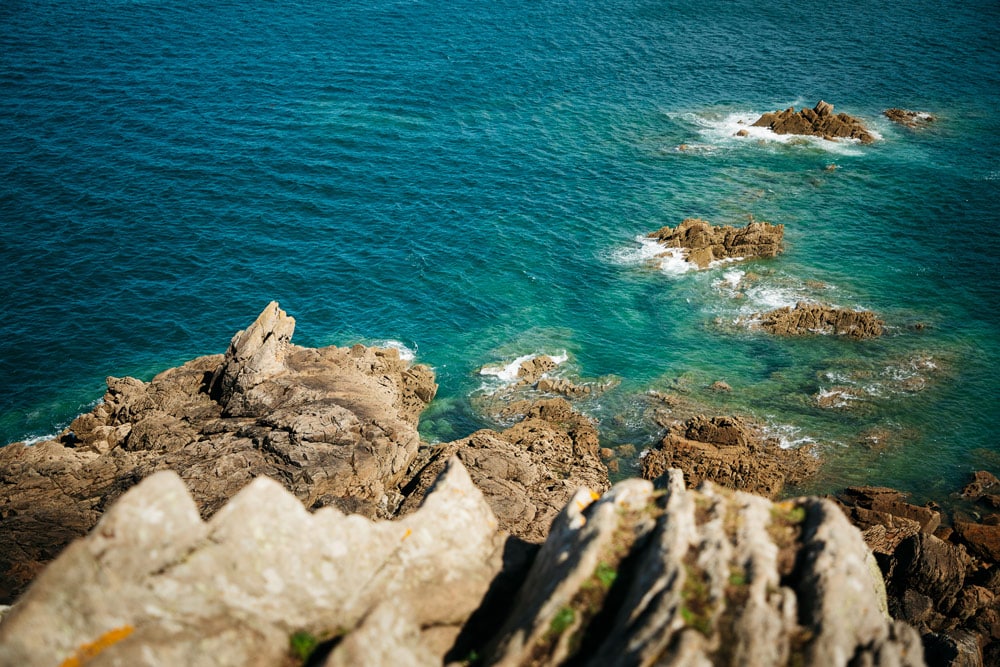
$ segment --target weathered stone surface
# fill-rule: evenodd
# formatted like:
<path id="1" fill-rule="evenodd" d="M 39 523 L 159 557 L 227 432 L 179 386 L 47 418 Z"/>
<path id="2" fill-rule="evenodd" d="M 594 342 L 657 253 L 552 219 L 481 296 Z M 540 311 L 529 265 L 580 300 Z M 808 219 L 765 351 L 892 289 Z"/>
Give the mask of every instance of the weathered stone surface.
<path id="1" fill-rule="evenodd" d="M 288 665 L 289 638 L 300 632 L 324 640 L 342 636 L 326 664 L 442 664 L 443 651 L 435 655 L 424 640 L 425 629 L 460 628 L 481 600 L 501 566 L 504 539 L 489 508 L 458 461 L 451 462 L 418 511 L 397 522 L 377 522 L 325 508 L 310 515 L 299 501 L 273 481 L 258 477 L 205 524 L 199 517 L 197 506 L 177 474 L 162 471 L 139 484 L 110 509 L 90 535 L 72 545 L 40 577 L 0 625 L 0 665 L 56 665 L 95 646 L 100 648 L 91 665 Z"/>
<path id="2" fill-rule="evenodd" d="M 780 494 L 786 483 L 799 483 L 815 472 L 819 461 L 809 452 L 802 449 L 783 449 L 776 440 L 767 438 L 756 425 L 740 417 L 730 416 L 706 417 L 701 415 L 672 425 L 658 447 L 647 452 L 642 461 L 642 476 L 647 479 L 656 479 L 671 468 L 681 469 L 690 485 L 696 486 L 707 479 L 728 488 L 756 493 L 773 498 Z"/>
<path id="3" fill-rule="evenodd" d="M 678 248 L 682 250 L 685 259 L 703 269 L 709 266 L 711 262 L 724 259 L 748 259 L 758 257 L 773 257 L 782 252 L 784 226 L 763 222 L 753 221 L 741 228 L 730 226 L 713 226 L 709 222 L 695 218 L 688 218 L 675 228 L 667 226 L 648 235 L 668 248 Z"/>
<path id="4" fill-rule="evenodd" d="M 817 136 L 832 140 L 841 138 L 854 139 L 866 144 L 874 142 L 875 138 L 860 120 L 844 113 L 833 114 L 833 105 L 821 100 L 813 109 L 805 108 L 798 112 L 792 106 L 785 110 L 765 113 L 752 125 L 756 127 L 767 127 L 777 134 L 787 134 Z"/>
<path id="5" fill-rule="evenodd" d="M 91 412 L 76 418 L 60 439 L 31 446 L 12 444 L 0 450 L 0 602 L 11 600 L 60 549 L 89 530 L 113 500 L 158 469 L 176 470 L 189 486 L 203 516 L 209 516 L 256 476 L 265 475 L 279 481 L 308 506 L 330 504 L 374 516 L 391 514 L 398 487 L 418 449 L 417 417 L 437 391 L 430 369 L 400 360 L 397 351 L 362 347 L 309 349 L 289 343 L 294 321 L 271 303 L 251 327 L 235 336 L 227 354 L 202 357 L 159 374 L 148 384 L 133 378 L 109 378 L 104 401 Z"/>
<path id="6" fill-rule="evenodd" d="M 878 524 L 894 528 L 899 519 L 915 522 L 919 530 L 932 535 L 941 523 L 941 513 L 928 507 L 917 506 L 906 502 L 906 495 L 896 490 L 885 487 L 857 486 L 848 488 L 837 497 L 845 507 L 848 517 L 862 530 Z"/>
<path id="7" fill-rule="evenodd" d="M 935 121 L 935 117 L 931 114 L 927 112 L 914 111 L 898 108 L 889 108 L 882 113 L 892 121 L 910 128 L 915 129 L 923 127 Z"/>
<path id="8" fill-rule="evenodd" d="M 872 576 L 868 553 L 858 533 L 832 504 L 817 499 L 773 504 L 759 497 L 706 485 L 698 492 L 686 490 L 679 470 L 667 475 L 665 491 L 657 492 L 649 482 L 623 481 L 597 502 L 581 491 L 559 515 L 511 611 L 481 655 L 487 665 L 611 664 L 728 665 L 922 665 L 920 641 L 914 630 L 883 615 L 884 599 L 879 578 Z"/>
<path id="9" fill-rule="evenodd" d="M 461 440 L 432 447 L 408 486 L 408 496 L 399 509 L 401 514 L 413 511 L 446 462 L 453 456 L 462 461 L 475 483 L 483 492 L 498 518 L 501 528 L 527 541 L 540 542 L 544 540 L 553 519 L 579 487 L 587 487 L 600 492 L 609 488 L 607 470 L 601 458 L 596 426 L 587 418 L 574 411 L 563 398 L 540 400 L 528 409 L 524 419 L 505 431 L 481 430 Z"/>
<path id="10" fill-rule="evenodd" d="M 810 303 L 800 302 L 794 308 L 785 307 L 752 316 L 744 322 L 754 328 L 759 328 L 776 335 L 790 336 L 814 334 L 830 334 L 846 336 L 861 339 L 879 337 L 883 332 L 883 323 L 876 314 L 870 311 L 857 311 Z"/>
<path id="11" fill-rule="evenodd" d="M 961 497 L 973 500 L 979 500 L 986 496 L 1000 492 L 1000 479 L 991 473 L 986 471 L 975 471 L 970 481 L 961 491 Z"/>
<path id="12" fill-rule="evenodd" d="M 969 548 L 972 553 L 978 557 L 992 563 L 1000 563 L 1000 526 L 973 522 L 955 521 L 954 528 L 958 536 Z"/>

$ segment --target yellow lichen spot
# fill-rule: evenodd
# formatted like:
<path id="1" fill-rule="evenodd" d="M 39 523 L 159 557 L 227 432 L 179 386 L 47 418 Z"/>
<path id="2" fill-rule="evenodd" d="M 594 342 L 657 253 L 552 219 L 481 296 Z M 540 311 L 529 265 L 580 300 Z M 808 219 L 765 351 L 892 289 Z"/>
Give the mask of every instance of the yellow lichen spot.
<path id="1" fill-rule="evenodd" d="M 61 667 L 81 667 L 95 658 L 106 649 L 128 637 L 134 630 L 134 626 L 126 625 L 108 631 L 92 642 L 84 644 L 77 648 L 73 655 L 69 657 L 61 663 Z"/>
<path id="2" fill-rule="evenodd" d="M 401 539 L 401 541 L 404 541 L 412 535 L 412 529 L 408 528 L 407 528 L 404 534 Z"/>
<path id="3" fill-rule="evenodd" d="M 590 490 L 590 495 L 592 500 L 595 501 L 600 499 L 601 495 L 598 493 L 592 490 Z"/>

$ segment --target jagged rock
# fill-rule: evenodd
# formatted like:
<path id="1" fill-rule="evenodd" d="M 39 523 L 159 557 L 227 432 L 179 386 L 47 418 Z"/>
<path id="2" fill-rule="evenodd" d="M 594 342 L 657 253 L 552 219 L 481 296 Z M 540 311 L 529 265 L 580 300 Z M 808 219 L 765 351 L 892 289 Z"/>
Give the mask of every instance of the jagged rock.
<path id="1" fill-rule="evenodd" d="M 767 127 L 777 134 L 787 134 L 817 136 L 829 139 L 845 138 L 854 139 L 866 144 L 874 142 L 875 138 L 860 120 L 844 113 L 834 114 L 832 105 L 821 100 L 813 109 L 805 108 L 798 112 L 792 106 L 785 110 L 766 113 L 751 125 L 758 127 Z"/>
<path id="2" fill-rule="evenodd" d="M 914 505 L 907 502 L 905 494 L 887 487 L 856 486 L 848 488 L 837 497 L 845 508 L 847 514 L 859 528 L 863 530 L 873 525 L 880 524 L 891 527 L 892 518 L 916 522 L 918 530 L 932 535 L 941 523 L 941 513 L 931 508 Z"/>
<path id="3" fill-rule="evenodd" d="M 329 664 L 442 664 L 443 650 L 435 655 L 423 640 L 424 629 L 454 627 L 454 636 L 481 600 L 500 568 L 505 540 L 490 509 L 459 462 L 451 461 L 419 510 L 397 522 L 377 522 L 325 508 L 311 514 L 275 481 L 258 477 L 206 523 L 201 522 L 196 505 L 176 473 L 161 471 L 139 484 L 110 509 L 90 535 L 72 545 L 40 577 L 0 625 L 0 665 L 54 665 L 96 646 L 100 649 L 92 664 L 160 665 L 287 665 L 290 637 L 300 632 L 324 641 L 345 637 L 332 651 Z M 407 660 L 394 662 L 404 648 Z"/>
<path id="4" fill-rule="evenodd" d="M 289 343 L 294 321 L 271 303 L 252 326 L 235 336 L 227 354 L 202 357 L 161 373 L 147 383 L 131 378 L 108 378 L 104 402 L 75 420 L 60 439 L 31 446 L 12 444 L 0 450 L 0 602 L 12 600 L 48 560 L 73 539 L 86 533 L 115 498 L 158 469 L 175 469 L 188 484 L 203 516 L 209 516 L 256 476 L 265 475 L 278 480 L 308 506 L 331 504 L 373 516 L 391 514 L 399 486 L 419 447 L 418 416 L 437 391 L 431 370 L 402 361 L 395 349 L 355 348 L 303 348 Z"/>
<path id="5" fill-rule="evenodd" d="M 713 226 L 709 222 L 695 218 L 684 219 L 675 229 L 667 226 L 649 234 L 649 238 L 653 238 L 668 248 L 681 248 L 685 259 L 703 269 L 709 266 L 711 262 L 724 259 L 746 259 L 758 257 L 774 257 L 782 251 L 784 225 L 753 221 L 741 228 L 730 226 Z"/>
<path id="6" fill-rule="evenodd" d="M 543 375 L 557 368 L 558 364 L 550 356 L 544 355 L 539 355 L 526 360 L 519 365 L 517 373 L 518 380 L 518 384 L 523 385 L 534 385 L 541 379 Z"/>
<path id="7" fill-rule="evenodd" d="M 461 460 L 495 512 L 501 528 L 526 541 L 541 542 L 546 538 L 552 520 L 578 488 L 587 487 L 601 492 L 609 488 L 606 466 L 601 459 L 596 427 L 589 419 L 574 411 L 563 398 L 539 400 L 529 408 L 524 419 L 505 431 L 481 430 L 464 439 L 433 447 L 408 486 L 408 496 L 399 509 L 403 516 L 417 507 L 426 490 L 452 455 Z"/>
<path id="8" fill-rule="evenodd" d="M 935 118 L 932 114 L 928 113 L 897 108 L 890 108 L 883 112 L 885 116 L 894 122 L 914 129 L 923 127 L 933 122 Z"/>
<path id="9" fill-rule="evenodd" d="M 618 484 L 596 503 L 587 492 L 578 493 L 557 518 L 515 603 L 482 655 L 484 665 L 616 664 L 723 665 L 922 665 L 920 639 L 912 628 L 886 618 L 880 580 L 871 573 L 868 554 L 858 533 L 830 502 L 811 499 L 775 504 L 759 497 L 705 485 L 700 492 L 686 491 L 680 471 L 670 471 L 663 491 L 655 491 L 651 483 L 633 479 Z"/>
<path id="10" fill-rule="evenodd" d="M 794 307 L 784 307 L 761 314 L 757 314 L 743 322 L 755 328 L 759 328 L 776 335 L 790 336 L 812 334 L 836 334 L 861 339 L 879 337 L 883 332 L 883 322 L 872 311 L 857 311 L 801 302 Z"/>
<path id="11" fill-rule="evenodd" d="M 690 484 L 696 486 L 707 479 L 728 488 L 756 493 L 773 498 L 780 494 L 786 482 L 800 483 L 816 471 L 819 461 L 809 452 L 802 449 L 783 449 L 775 440 L 765 437 L 758 427 L 741 417 L 733 416 L 706 417 L 700 414 L 682 423 L 673 424 L 657 448 L 649 451 L 642 459 L 642 477 L 655 480 L 671 468 L 681 469 Z"/>
<path id="12" fill-rule="evenodd" d="M 961 490 L 960 495 L 964 498 L 972 500 L 979 500 L 988 495 L 1000 493 L 1000 479 L 991 473 L 986 471 L 975 471 L 972 475 L 971 481 Z"/>
<path id="13" fill-rule="evenodd" d="M 972 553 L 984 560 L 995 563 L 1000 563 L 1000 526 L 973 522 L 955 521 L 954 528 L 958 536 L 969 548 Z"/>
<path id="14" fill-rule="evenodd" d="M 553 393 L 573 398 L 577 398 L 590 395 L 594 390 L 592 386 L 585 384 L 578 384 L 562 378 L 543 378 L 538 381 L 535 388 L 539 391 L 545 393 Z"/>
<path id="15" fill-rule="evenodd" d="M 721 393 L 728 393 L 732 391 L 732 387 L 727 383 L 720 380 L 712 383 L 709 388 L 713 391 Z"/>

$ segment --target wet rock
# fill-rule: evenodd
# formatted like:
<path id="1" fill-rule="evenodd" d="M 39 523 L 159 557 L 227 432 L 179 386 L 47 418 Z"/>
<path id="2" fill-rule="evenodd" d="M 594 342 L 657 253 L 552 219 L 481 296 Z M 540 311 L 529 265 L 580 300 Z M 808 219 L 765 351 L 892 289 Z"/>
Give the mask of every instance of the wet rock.
<path id="1" fill-rule="evenodd" d="M 964 498 L 972 500 L 979 500 L 987 495 L 1000 493 L 1000 479 L 991 473 L 986 471 L 977 471 L 973 473 L 972 478 L 968 484 L 961 490 L 960 495 Z"/>
<path id="2" fill-rule="evenodd" d="M 540 355 L 526 360 L 521 363 L 518 368 L 517 375 L 519 384 L 526 385 L 534 385 L 541 379 L 543 375 L 557 368 L 558 364 L 550 356 L 544 355 Z"/>
<path id="3" fill-rule="evenodd" d="M 176 473 L 162 471 L 142 482 L 112 507 L 91 534 L 74 544 L 41 575 L 0 626 L 0 664 L 21 666 L 65 664 L 63 660 L 94 658 L 94 664 L 164 665 L 288 665 L 291 638 L 324 642 L 331 651 L 327 664 L 442 664 L 443 651 L 434 652 L 432 633 L 449 626 L 460 630 L 500 570 L 504 541 L 492 513 L 460 464 L 452 461 L 418 511 L 397 522 L 374 522 L 327 508 L 309 515 L 298 500 L 271 479 L 259 478 L 235 495 L 207 524 L 200 519 L 195 502 Z"/>
<path id="4" fill-rule="evenodd" d="M 529 406 L 523 419 L 505 431 L 481 430 L 464 439 L 434 446 L 420 462 L 405 490 L 407 497 L 398 511 L 404 515 L 416 509 L 426 491 L 451 457 L 455 456 L 462 462 L 498 518 L 501 528 L 522 539 L 532 542 L 543 542 L 553 519 L 579 487 L 603 491 L 610 487 L 606 466 L 602 460 L 596 427 L 590 419 L 574 411 L 567 401 L 561 398 L 539 400 Z"/>
<path id="5" fill-rule="evenodd" d="M 829 139 L 855 139 L 865 144 L 874 142 L 875 138 L 860 120 L 843 113 L 833 114 L 833 105 L 821 100 L 813 109 L 805 108 L 798 112 L 792 106 L 785 110 L 764 114 L 751 125 L 758 127 L 767 127 L 777 134 L 785 134 L 817 136 Z"/>
<path id="6" fill-rule="evenodd" d="M 898 108 L 889 108 L 882 113 L 892 121 L 912 129 L 916 129 L 921 128 L 935 121 L 935 117 L 931 114 L 926 112 L 915 111 Z"/>
<path id="7" fill-rule="evenodd" d="M 713 226 L 709 222 L 695 218 L 688 218 L 675 228 L 665 227 L 648 235 L 668 248 L 680 248 L 685 259 L 703 269 L 709 266 L 710 262 L 726 259 L 747 259 L 759 257 L 774 257 L 783 250 L 783 240 L 784 226 L 763 222 L 753 221 L 741 228 L 730 226 Z"/>
<path id="8" fill-rule="evenodd" d="M 686 479 L 694 487 L 707 479 L 728 488 L 756 493 L 773 498 L 780 494 L 786 483 L 800 483 L 816 471 L 819 461 L 810 453 L 802 449 L 783 449 L 775 439 L 766 438 L 758 426 L 740 417 L 732 416 L 706 417 L 700 414 L 681 423 L 674 423 L 656 449 L 650 450 L 642 459 L 642 476 L 647 479 L 656 479 L 672 467 L 683 471 Z"/>
<path id="9" fill-rule="evenodd" d="M 721 393 L 728 393 L 732 391 L 732 387 L 727 383 L 721 380 L 712 383 L 709 388 L 713 391 Z"/>
<path id="10" fill-rule="evenodd" d="M 132 378 L 108 378 L 104 401 L 91 412 L 76 418 L 60 439 L 31 446 L 16 444 L 0 448 L 0 589 L 0 601 L 11 600 L 60 549 L 89 530 L 117 497 L 158 469 L 176 470 L 189 486 L 202 515 L 208 517 L 252 479 L 263 474 L 277 480 L 308 506 L 331 505 L 354 506 L 370 516 L 392 514 L 392 499 L 418 449 L 417 417 L 437 391 L 430 369 L 400 360 L 397 351 L 366 347 L 307 349 L 289 343 L 295 321 L 271 303 L 250 327 L 235 336 L 226 354 L 202 357 L 159 374 L 148 383 Z"/>
<path id="11" fill-rule="evenodd" d="M 785 307 L 753 316 L 743 322 L 755 328 L 759 328 L 776 335 L 789 336 L 816 334 L 832 334 L 861 339 L 879 337 L 883 332 L 883 323 L 876 314 L 870 311 L 857 311 L 801 302 L 793 308 Z"/>
<path id="12" fill-rule="evenodd" d="M 848 488 L 837 497 L 848 508 L 848 514 L 860 528 L 864 529 L 876 524 L 891 526 L 893 519 L 903 519 L 916 522 L 920 531 L 933 534 L 941 523 L 941 513 L 931 508 L 914 505 L 907 502 L 905 494 L 887 487 L 857 486 Z M 860 512 L 867 509 L 867 513 Z"/>

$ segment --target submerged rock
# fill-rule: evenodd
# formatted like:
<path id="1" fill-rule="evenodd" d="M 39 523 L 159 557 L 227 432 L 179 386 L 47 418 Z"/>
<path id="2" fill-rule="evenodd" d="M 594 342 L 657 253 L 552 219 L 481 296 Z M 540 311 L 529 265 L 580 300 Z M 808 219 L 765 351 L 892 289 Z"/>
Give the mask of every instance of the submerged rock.
<path id="1" fill-rule="evenodd" d="M 295 323 L 272 302 L 249 328 L 235 335 L 226 354 L 202 357 L 160 374 L 147 383 L 131 378 L 108 378 L 105 400 L 92 411 L 75 419 L 59 439 L 30 446 L 15 443 L 0 450 L 0 602 L 12 599 L 48 561 L 73 539 L 87 533 L 114 499 L 157 470 L 175 469 L 187 483 L 203 516 L 211 515 L 248 482 L 262 474 L 277 480 L 307 506 L 332 505 L 371 516 L 390 514 L 398 498 L 398 488 L 419 447 L 418 416 L 437 391 L 431 370 L 399 359 L 397 350 L 356 347 L 303 348 L 289 343 Z"/>
<path id="2" fill-rule="evenodd" d="M 714 226 L 708 222 L 697 218 L 690 218 L 683 221 L 675 229 L 668 226 L 649 234 L 649 238 L 655 239 L 668 248 L 678 248 L 682 250 L 684 259 L 703 269 L 709 266 L 711 262 L 726 259 L 747 259 L 759 257 L 774 257 L 782 251 L 784 226 L 763 222 L 753 221 L 741 228 L 730 226 Z"/>
<path id="3" fill-rule="evenodd" d="M 923 127 L 935 121 L 935 117 L 930 113 L 897 108 L 890 108 L 883 112 L 886 117 L 892 121 L 910 128 L 914 129 Z"/>
<path id="4" fill-rule="evenodd" d="M 759 328 L 776 335 L 789 336 L 817 334 L 832 334 L 862 339 L 882 336 L 884 324 L 873 311 L 843 309 L 819 304 L 800 302 L 794 307 L 785 307 L 752 316 L 742 322 L 754 328 Z"/>
<path id="5" fill-rule="evenodd" d="M 833 114 L 833 105 L 821 100 L 813 109 L 805 108 L 798 112 L 792 106 L 785 110 L 766 113 L 751 125 L 758 127 L 767 127 L 777 134 L 785 134 L 817 136 L 832 140 L 840 138 L 855 139 L 865 144 L 874 142 L 875 138 L 860 120 L 844 113 Z"/>
<path id="6" fill-rule="evenodd" d="M 786 483 L 800 483 L 817 471 L 819 461 L 813 454 L 802 448 L 784 450 L 775 439 L 766 437 L 757 426 L 738 416 L 707 417 L 700 415 L 672 425 L 656 449 L 649 450 L 642 460 L 642 476 L 647 479 L 656 479 L 673 467 L 682 470 L 689 484 L 696 486 L 707 479 L 727 488 L 756 493 L 773 498 L 781 493 Z"/>
<path id="7" fill-rule="evenodd" d="M 89 536 L 74 543 L 49 567 L 0 624 L 0 663 L 28 666 L 61 664 L 126 665 L 428 665 L 472 661 L 485 665 L 630 664 L 714 665 L 923 665 L 920 638 L 912 628 L 885 615 L 885 593 L 860 535 L 833 503 L 812 497 L 780 503 L 706 484 L 698 491 L 686 490 L 680 470 L 668 471 L 658 491 L 647 480 L 624 480 L 602 497 L 581 488 L 560 511 L 541 550 L 515 565 L 511 545 L 460 462 L 452 458 L 418 510 L 396 522 L 377 522 L 326 507 L 312 514 L 273 480 L 256 479 L 205 524 L 199 517 L 196 504 L 174 472 L 161 472 L 142 482 L 113 506 Z"/>

